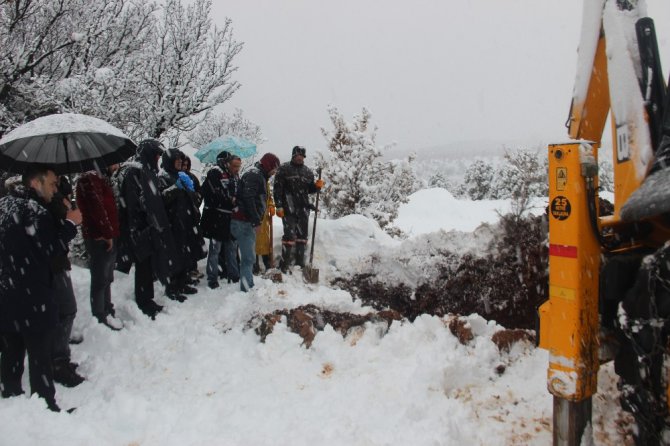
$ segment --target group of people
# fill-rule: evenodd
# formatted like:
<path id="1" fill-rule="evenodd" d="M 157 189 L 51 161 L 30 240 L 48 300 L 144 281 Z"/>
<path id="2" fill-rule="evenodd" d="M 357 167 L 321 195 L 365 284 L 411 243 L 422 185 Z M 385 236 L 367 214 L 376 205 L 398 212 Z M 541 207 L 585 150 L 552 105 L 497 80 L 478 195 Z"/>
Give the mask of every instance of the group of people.
<path id="1" fill-rule="evenodd" d="M 167 149 L 154 138 L 139 143 L 134 160 L 79 175 L 75 190 L 76 207 L 72 189 L 66 177 L 59 177 L 50 165 L 35 165 L 19 176 L 3 181 L 0 202 L 0 385 L 4 398 L 23 394 L 21 379 L 27 352 L 31 391 L 43 397 L 51 410 L 59 411 L 55 396 L 54 381 L 72 387 L 85 381 L 70 358 L 70 344 L 82 341 L 71 334 L 77 308 L 69 270 L 69 246 L 80 224 L 87 253 L 91 279 L 90 290 L 91 312 L 98 322 L 112 330 L 122 330 L 125 324 L 116 316 L 111 293 L 115 269 L 128 274 L 134 265 L 134 293 L 137 307 L 153 320 L 163 307 L 154 301 L 154 282 L 158 279 L 165 287 L 165 296 L 183 303 L 187 295 L 198 293 L 195 286 L 204 275 L 198 271 L 197 262 L 206 257 L 206 277 L 208 288 L 218 289 L 221 277 L 239 285 L 247 293 L 254 285 L 254 272 L 259 269 L 259 258 L 267 269 L 273 265 L 271 231 L 272 218 L 275 214 L 283 220 L 281 270 L 287 273 L 292 263 L 304 267 L 310 205 L 309 195 L 321 189 L 324 185 L 304 163 L 307 151 L 299 145 L 293 148 L 291 161 L 281 165 L 277 155 L 266 153 L 240 177 L 242 159 L 227 152 L 220 153 L 201 184 L 190 171 L 190 159 L 178 149 Z M 205 238 L 209 239 L 209 248 L 205 250 Z"/>

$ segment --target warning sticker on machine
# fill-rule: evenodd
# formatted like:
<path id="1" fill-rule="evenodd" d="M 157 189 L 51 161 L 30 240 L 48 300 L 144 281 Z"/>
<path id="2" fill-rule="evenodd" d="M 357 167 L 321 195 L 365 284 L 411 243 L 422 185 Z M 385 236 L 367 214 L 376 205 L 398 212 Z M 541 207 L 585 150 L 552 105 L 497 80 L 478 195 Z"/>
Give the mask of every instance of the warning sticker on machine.
<path id="1" fill-rule="evenodd" d="M 550 211 L 553 217 L 559 220 L 565 220 L 570 217 L 571 211 L 571 205 L 569 201 L 566 197 L 562 196 L 556 196 L 552 201 L 550 207 Z"/>
<path id="2" fill-rule="evenodd" d="M 560 191 L 565 190 L 567 183 L 567 168 L 563 167 L 558 167 L 557 169 L 556 176 L 556 189 Z"/>

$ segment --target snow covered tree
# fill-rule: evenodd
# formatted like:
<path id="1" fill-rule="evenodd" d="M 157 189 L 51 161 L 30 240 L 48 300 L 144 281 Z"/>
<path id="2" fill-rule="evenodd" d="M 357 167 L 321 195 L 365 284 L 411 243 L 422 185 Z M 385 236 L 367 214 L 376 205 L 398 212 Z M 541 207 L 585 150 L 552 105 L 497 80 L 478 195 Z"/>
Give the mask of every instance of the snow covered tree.
<path id="1" fill-rule="evenodd" d="M 54 112 L 78 112 L 100 117 L 123 129 L 133 138 L 174 136 L 177 132 L 192 130 L 211 108 L 229 99 L 239 86 L 231 77 L 236 68 L 231 64 L 243 45 L 233 40 L 231 20 L 226 20 L 219 29 L 210 20 L 211 0 L 196 0 L 185 6 L 178 0 L 167 0 L 163 6 L 141 0 L 0 0 L 0 134 L 26 121 Z"/>
<path id="2" fill-rule="evenodd" d="M 509 198 L 516 199 L 522 196 L 531 197 L 545 196 L 548 194 L 547 165 L 546 160 L 540 160 L 537 153 L 526 150 L 516 150 L 512 151 L 506 151 L 504 158 L 504 163 L 498 172 L 494 186 L 497 191 L 497 196 L 504 199 Z"/>
<path id="3" fill-rule="evenodd" d="M 453 186 L 450 181 L 446 178 L 444 174 L 440 172 L 436 172 L 428 179 L 426 183 L 427 187 L 432 188 L 441 188 L 446 190 L 450 190 Z"/>
<path id="4" fill-rule="evenodd" d="M 546 158 L 542 161 L 539 160 L 537 152 L 533 152 L 525 150 L 506 151 L 504 158 L 505 162 L 496 177 L 495 188 L 498 192 L 498 198 L 512 199 L 512 214 L 520 218 L 528 208 L 532 197 L 548 196 L 548 162 Z"/>
<path id="5" fill-rule="evenodd" d="M 154 44 L 146 48 L 144 60 L 146 65 L 141 77 L 142 93 L 138 99 L 141 104 L 133 121 L 134 133 L 141 133 L 158 139 L 168 131 L 192 131 L 198 123 L 198 117 L 215 106 L 228 100 L 239 87 L 239 83 L 231 78 L 236 69 L 232 62 L 242 48 L 242 43 L 234 40 L 231 20 L 226 19 L 221 28 L 213 26 L 210 16 L 212 0 L 196 0 L 185 7 L 180 0 L 167 0 L 157 20 L 153 34 Z"/>
<path id="6" fill-rule="evenodd" d="M 612 160 L 610 157 L 599 157 L 598 161 L 599 167 L 599 186 L 600 190 L 612 192 L 614 191 L 614 176 Z"/>
<path id="7" fill-rule="evenodd" d="M 496 172 L 494 167 L 490 162 L 480 159 L 476 159 L 466 170 L 463 182 L 459 188 L 459 195 L 467 197 L 473 200 L 477 200 L 497 198 L 497 192 L 494 187 Z"/>
<path id="8" fill-rule="evenodd" d="M 222 113 L 209 115 L 198 125 L 194 131 L 190 132 L 187 136 L 188 141 L 196 148 L 202 147 L 214 139 L 221 136 L 230 135 L 245 139 L 258 145 L 265 141 L 260 126 L 247 119 L 241 109 L 236 109 L 232 115 Z"/>
<path id="9" fill-rule="evenodd" d="M 322 129 L 322 133 L 328 142 L 330 158 L 320 157 L 317 162 L 323 169 L 323 174 L 326 180 L 326 186 L 323 192 L 323 203 L 328 215 L 333 219 L 352 214 L 361 214 L 375 219 L 383 228 L 397 216 L 397 209 L 400 204 L 407 202 L 409 196 L 415 189 L 416 178 L 411 167 L 413 156 L 402 162 L 390 163 L 381 160 L 382 153 L 376 142 L 376 127 L 371 127 L 371 113 L 363 107 L 361 114 L 354 116 L 353 122 L 347 123 L 337 107 L 331 106 L 327 109 L 334 129 L 330 130 Z"/>
<path id="10" fill-rule="evenodd" d="M 15 0 L 0 2 L 0 133 L 21 123 L 49 113 L 61 111 L 81 111 L 104 118 L 122 126 L 123 122 L 113 118 L 118 114 L 116 108 L 117 98 L 100 86 L 102 80 L 109 80 L 109 73 L 126 74 L 132 71 L 127 58 L 138 51 L 146 42 L 147 24 L 151 22 L 155 6 L 138 0 Z M 116 85 L 113 91 L 123 91 Z"/>

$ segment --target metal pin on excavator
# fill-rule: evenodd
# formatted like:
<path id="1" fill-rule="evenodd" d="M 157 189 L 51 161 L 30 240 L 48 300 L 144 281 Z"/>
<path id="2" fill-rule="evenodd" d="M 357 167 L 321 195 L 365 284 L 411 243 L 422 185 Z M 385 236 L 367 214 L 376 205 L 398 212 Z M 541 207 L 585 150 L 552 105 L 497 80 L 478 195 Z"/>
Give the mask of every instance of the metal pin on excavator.
<path id="1" fill-rule="evenodd" d="M 634 436 L 638 445 L 670 444 L 670 430 L 668 404 L 668 336 L 670 329 L 670 150 L 670 105 L 661 68 L 653 21 L 646 16 L 644 3 L 631 0 L 585 0 L 577 73 L 568 125 L 571 143 L 549 145 L 549 300 L 540 307 L 540 347 L 549 350 L 547 386 L 554 398 L 553 431 L 554 445 L 578 445 L 589 432 L 592 397 L 596 392 L 599 363 L 610 359 L 603 354 L 611 346 L 620 383 L 622 407 L 634 415 L 637 426 Z M 609 113 L 611 122 L 614 177 L 614 209 L 612 215 L 601 215 L 598 193 L 598 152 Z"/>

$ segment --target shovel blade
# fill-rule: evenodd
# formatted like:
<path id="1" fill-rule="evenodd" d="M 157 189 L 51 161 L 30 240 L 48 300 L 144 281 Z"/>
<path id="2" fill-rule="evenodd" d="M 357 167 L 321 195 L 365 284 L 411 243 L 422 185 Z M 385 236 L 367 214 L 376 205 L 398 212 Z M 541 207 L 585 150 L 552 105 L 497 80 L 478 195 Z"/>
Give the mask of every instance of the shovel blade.
<path id="1" fill-rule="evenodd" d="M 319 269 L 315 268 L 313 268 L 310 266 L 306 266 L 303 270 L 303 277 L 306 283 L 318 283 L 319 279 Z"/>

